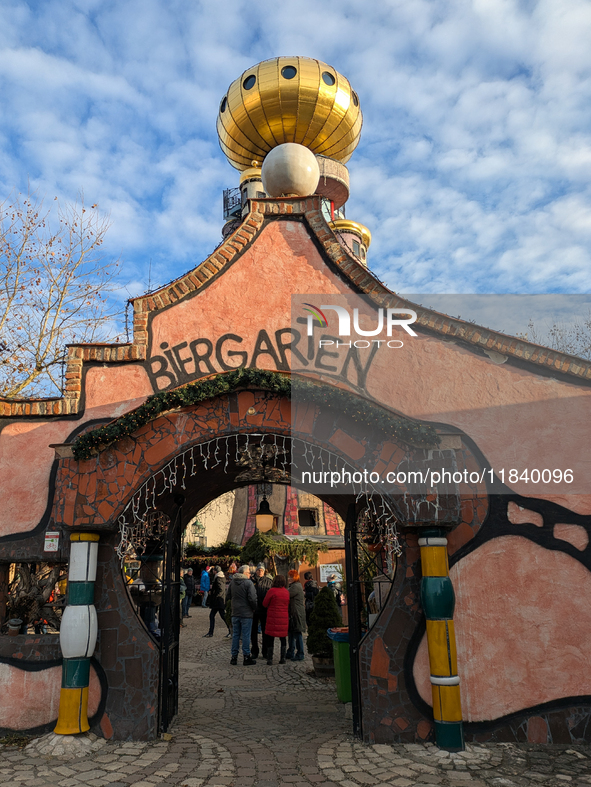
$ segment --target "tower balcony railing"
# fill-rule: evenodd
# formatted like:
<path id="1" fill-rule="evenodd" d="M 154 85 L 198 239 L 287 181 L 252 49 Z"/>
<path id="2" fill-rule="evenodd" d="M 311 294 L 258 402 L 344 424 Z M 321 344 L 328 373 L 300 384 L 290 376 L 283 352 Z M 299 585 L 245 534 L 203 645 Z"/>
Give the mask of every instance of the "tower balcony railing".
<path id="1" fill-rule="evenodd" d="M 240 188 L 230 188 L 228 189 L 224 189 L 223 194 L 223 215 L 225 221 L 236 218 L 240 218 L 242 209 Z"/>

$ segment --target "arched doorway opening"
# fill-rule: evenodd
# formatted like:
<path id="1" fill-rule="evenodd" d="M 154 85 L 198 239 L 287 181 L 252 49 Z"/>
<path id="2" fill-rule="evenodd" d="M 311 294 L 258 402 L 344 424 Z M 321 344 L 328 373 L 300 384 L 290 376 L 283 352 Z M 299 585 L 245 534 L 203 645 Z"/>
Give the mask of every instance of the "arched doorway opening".
<path id="1" fill-rule="evenodd" d="M 264 389 L 247 388 L 219 393 L 222 383 L 218 381 L 210 397 L 188 404 L 189 397 L 172 391 L 157 407 L 148 399 L 141 414 L 129 413 L 105 427 L 80 437 L 85 447 L 59 461 L 53 517 L 66 528 L 95 531 L 101 535 L 96 601 L 99 624 L 98 657 L 106 675 L 104 727 L 108 738 L 153 738 L 158 730 L 160 671 L 161 660 L 156 646 L 128 601 L 120 565 L 132 529 L 142 524 L 151 510 L 167 516 L 179 529 L 211 500 L 248 482 L 238 476 L 249 469 L 241 461 L 247 448 L 273 447 L 283 472 L 321 467 L 328 471 L 339 464 L 361 479 L 365 468 L 384 474 L 416 455 L 426 454 L 429 435 L 422 425 L 402 420 L 402 431 L 394 414 L 382 415 L 377 428 L 370 428 L 371 406 L 366 400 L 357 408 L 335 406 L 330 387 L 314 386 L 314 400 L 295 401 L 282 389 L 276 390 L 274 377 Z M 382 697 L 394 708 L 403 707 L 409 723 L 403 732 L 408 738 L 424 718 L 407 692 L 408 681 L 396 681 L 387 667 L 383 643 L 396 650 L 397 670 L 402 669 L 407 647 L 420 615 L 416 539 L 412 549 L 403 548 L 419 519 L 440 518 L 448 513 L 441 499 L 405 493 L 395 501 L 392 488 L 356 482 L 342 494 L 330 488 L 312 489 L 346 521 L 346 541 L 355 541 L 358 517 L 363 508 L 371 511 L 370 521 L 378 522 L 391 551 L 402 552 L 403 567 L 398 573 L 386 610 L 360 644 L 360 669 L 352 673 L 361 679 L 361 702 L 364 718 L 372 718 L 364 738 L 381 731 L 381 719 L 390 718 Z M 348 549 L 347 581 L 355 581 L 356 562 Z M 300 475 L 294 485 L 306 487 L 309 476 Z M 362 632 L 349 632 L 358 643 Z M 388 682 L 385 696 L 381 681 Z M 355 732 L 362 731 L 359 718 Z"/>
<path id="2" fill-rule="evenodd" d="M 156 473 L 148 477 L 134 493 L 119 516 L 119 540 L 115 549 L 124 567 L 124 577 L 131 578 L 131 566 L 136 572 L 135 581 L 127 587 L 141 619 L 158 646 L 159 654 L 158 705 L 158 732 L 165 732 L 178 710 L 180 609 L 179 590 L 182 563 L 181 541 L 184 528 L 195 518 L 201 500 L 210 505 L 216 490 L 224 494 L 233 489 L 255 490 L 259 481 L 265 494 L 268 478 L 294 492 L 294 487 L 288 486 L 295 467 L 311 459 L 311 452 L 322 452 L 327 462 L 339 462 L 353 473 L 356 467 L 332 450 L 299 438 L 270 432 L 232 434 L 191 445 L 176 455 Z M 345 611 L 353 652 L 384 606 L 395 576 L 396 557 L 400 550 L 396 535 L 397 518 L 393 502 L 366 487 L 354 498 L 350 495 L 317 498 L 340 522 L 344 587 L 347 600 Z M 354 730 L 361 730 L 358 661 L 354 658 L 351 665 Z M 246 519 L 242 543 L 253 535 L 255 525 L 252 509 Z M 308 503 L 311 496 L 305 489 L 300 489 Z M 286 563 L 276 571 L 295 567 Z"/>

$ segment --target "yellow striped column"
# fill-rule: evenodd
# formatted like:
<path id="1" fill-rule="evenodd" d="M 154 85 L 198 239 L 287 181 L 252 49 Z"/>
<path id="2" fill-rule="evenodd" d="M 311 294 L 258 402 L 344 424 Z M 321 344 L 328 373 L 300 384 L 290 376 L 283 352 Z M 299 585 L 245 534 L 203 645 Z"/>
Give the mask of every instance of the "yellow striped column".
<path id="1" fill-rule="evenodd" d="M 70 536 L 71 546 L 68 578 L 67 601 L 60 628 L 60 645 L 63 657 L 62 672 L 62 685 L 60 695 L 59 715 L 54 732 L 58 734 L 75 734 L 88 731 L 90 727 L 87 716 L 90 660 L 96 644 L 97 634 L 97 617 L 93 602 L 96 576 L 99 535 L 92 533 L 75 533 Z"/>
<path id="2" fill-rule="evenodd" d="M 450 751 L 464 750 L 461 703 L 453 615 L 455 604 L 455 596 L 449 573 L 447 542 L 443 529 L 431 528 L 422 532 L 419 541 L 422 568 L 421 601 L 426 618 L 426 628 L 428 645 L 436 742 L 440 748 Z"/>

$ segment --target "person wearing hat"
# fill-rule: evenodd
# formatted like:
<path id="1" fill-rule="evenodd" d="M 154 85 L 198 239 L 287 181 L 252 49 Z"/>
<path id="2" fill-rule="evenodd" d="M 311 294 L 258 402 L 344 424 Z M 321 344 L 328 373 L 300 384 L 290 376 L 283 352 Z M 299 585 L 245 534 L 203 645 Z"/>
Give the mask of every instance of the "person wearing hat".
<path id="1" fill-rule="evenodd" d="M 265 575 L 266 570 L 264 563 L 260 563 L 256 566 L 254 577 L 251 578 L 255 585 L 257 600 L 257 606 L 253 618 L 253 623 L 251 633 L 251 654 L 254 659 L 258 658 L 259 654 L 258 630 L 260 625 L 262 637 L 262 650 L 263 658 L 266 658 L 266 653 L 270 638 L 265 636 L 265 627 L 267 614 L 267 610 L 263 605 L 263 600 L 266 594 L 272 585 L 272 581 L 271 577 Z"/>
<path id="2" fill-rule="evenodd" d="M 333 592 L 336 602 L 339 607 L 342 605 L 342 595 L 341 590 L 342 586 L 337 575 L 333 573 L 328 577 L 327 582 L 327 587 Z"/>

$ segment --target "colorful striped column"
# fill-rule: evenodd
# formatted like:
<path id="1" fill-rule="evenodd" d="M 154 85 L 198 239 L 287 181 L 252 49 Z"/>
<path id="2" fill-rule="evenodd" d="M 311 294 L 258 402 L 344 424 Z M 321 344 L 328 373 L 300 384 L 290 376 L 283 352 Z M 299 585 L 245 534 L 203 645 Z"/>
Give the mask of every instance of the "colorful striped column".
<path id="1" fill-rule="evenodd" d="M 459 679 L 457 672 L 457 657 L 453 615 L 455 604 L 455 595 L 449 575 L 447 541 L 442 528 L 431 528 L 422 532 L 419 541 L 422 568 L 421 601 L 426 618 L 426 627 L 430 667 L 436 742 L 440 748 L 450 751 L 462 751 L 464 747 Z"/>
<path id="2" fill-rule="evenodd" d="M 87 716 L 90 661 L 97 640 L 97 618 L 94 604 L 94 588 L 96 575 L 99 535 L 92 533 L 75 533 L 70 536 L 71 546 L 68 580 L 67 603 L 62 619 L 60 630 L 60 643 L 63 659 L 59 714 L 54 733 L 65 735 L 86 732 L 90 727 Z"/>

